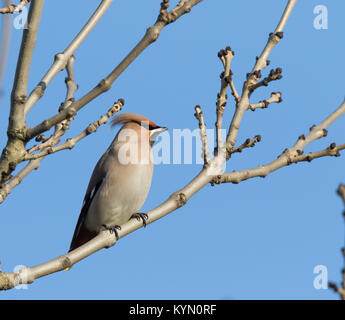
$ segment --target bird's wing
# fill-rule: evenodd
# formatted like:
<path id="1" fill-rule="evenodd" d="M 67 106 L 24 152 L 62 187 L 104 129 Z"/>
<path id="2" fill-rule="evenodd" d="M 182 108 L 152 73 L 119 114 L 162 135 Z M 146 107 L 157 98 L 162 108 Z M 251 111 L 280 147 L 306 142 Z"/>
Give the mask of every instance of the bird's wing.
<path id="1" fill-rule="evenodd" d="M 96 165 L 90 180 L 84 199 L 80 214 L 77 223 L 73 236 L 70 247 L 69 251 L 71 251 L 90 240 L 97 234 L 86 229 L 84 224 L 85 222 L 87 213 L 92 202 L 104 179 L 106 174 L 105 165 L 105 160 L 107 157 L 109 152 L 109 148 L 100 159 Z"/>

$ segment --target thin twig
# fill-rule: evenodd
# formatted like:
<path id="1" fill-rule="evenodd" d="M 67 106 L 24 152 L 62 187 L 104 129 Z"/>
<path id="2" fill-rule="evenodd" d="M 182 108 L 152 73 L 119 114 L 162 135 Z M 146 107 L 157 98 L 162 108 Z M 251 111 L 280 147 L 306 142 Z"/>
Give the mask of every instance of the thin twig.
<path id="1" fill-rule="evenodd" d="M 249 87 L 250 92 L 252 92 L 258 88 L 264 86 L 268 86 L 269 82 L 275 81 L 276 80 L 280 80 L 282 77 L 282 70 L 281 68 L 277 68 L 274 70 L 273 68 L 270 72 L 268 76 L 261 81 L 251 85 Z M 256 75 L 258 79 L 261 78 L 261 72 L 259 71 L 257 71 L 255 77 Z"/>
<path id="2" fill-rule="evenodd" d="M 338 146 L 337 147 L 335 143 L 332 143 L 331 145 L 323 150 L 316 152 L 309 153 L 304 155 L 300 155 L 295 157 L 292 159 L 292 163 L 302 162 L 305 161 L 310 162 L 315 159 L 322 157 L 328 156 L 332 156 L 339 157 L 340 155 L 340 151 L 345 149 L 345 144 L 342 144 Z"/>
<path id="3" fill-rule="evenodd" d="M 236 104 L 237 105 L 240 101 L 240 97 L 236 89 L 233 81 L 233 77 L 231 76 L 229 83 L 230 89 L 231 89 L 231 93 L 235 100 Z"/>
<path id="4" fill-rule="evenodd" d="M 17 5 L 9 4 L 9 2 L 8 0 L 5 6 L 6 7 L 0 8 L 0 12 L 1 14 L 5 14 L 9 13 L 11 14 L 20 12 L 24 6 L 28 4 L 31 0 L 23 0 Z"/>
<path id="5" fill-rule="evenodd" d="M 28 19 L 28 28 L 23 30 L 23 37 L 20 50 L 11 98 L 11 110 L 10 119 L 12 118 L 14 122 L 10 122 L 9 129 L 13 129 L 17 130 L 22 128 L 25 122 L 24 113 L 24 108 L 26 100 L 28 80 L 33 53 L 36 42 L 36 37 L 44 4 L 44 0 L 38 0 L 33 3 L 30 9 Z"/>
<path id="6" fill-rule="evenodd" d="M 216 112 L 217 118 L 215 126 L 216 126 L 216 140 L 217 144 L 216 149 L 216 154 L 224 153 L 224 144 L 222 140 L 222 134 L 221 136 L 223 116 L 227 101 L 227 96 L 226 91 L 228 86 L 232 81 L 231 62 L 234 56 L 234 53 L 229 46 L 224 49 L 218 52 L 218 56 L 221 61 L 223 65 L 224 71 L 220 74 L 221 82 L 221 86 L 220 91 L 217 95 Z"/>
<path id="7" fill-rule="evenodd" d="M 250 139 L 248 138 L 243 144 L 236 148 L 234 148 L 229 152 L 232 154 L 236 153 L 240 153 L 244 150 L 243 149 L 254 147 L 256 143 L 260 142 L 261 141 L 261 137 L 260 135 L 256 135 L 254 138 Z"/>
<path id="8" fill-rule="evenodd" d="M 44 2 L 44 0 L 36 0 L 31 4 L 28 16 L 28 28 L 24 29 L 16 70 L 11 96 L 11 103 L 9 121 L 7 132 L 8 138 L 6 146 L 1 154 L 0 165 L 0 171 L 1 177 L 0 182 L 3 183 L 9 179 L 11 171 L 10 168 L 10 164 L 14 162 L 22 156 L 25 152 L 25 123 L 24 108 L 26 100 L 28 80 L 33 52 L 36 42 L 36 36 L 42 13 Z"/>
<path id="9" fill-rule="evenodd" d="M 30 173 L 34 170 L 38 169 L 40 165 L 41 160 L 43 160 L 43 158 L 35 160 L 31 161 L 13 177 L 7 183 L 0 186 L 0 203 L 2 203 L 14 188 L 21 183 L 24 178 Z"/>
<path id="10" fill-rule="evenodd" d="M 268 57 L 271 52 L 283 36 L 283 31 L 287 21 L 293 9 L 296 4 L 297 0 L 289 0 L 284 12 L 277 27 L 274 32 L 270 34 L 269 39 L 263 51 L 259 57 L 257 57 L 255 66 L 253 67 L 252 72 L 247 75 L 247 79 L 244 84 L 241 97 L 239 101 L 233 118 L 230 125 L 226 140 L 226 147 L 229 155 L 232 148 L 233 148 L 236 142 L 238 133 L 243 116 L 245 112 L 249 109 L 250 103 L 250 97 L 253 88 L 257 83 L 261 76 L 261 71 L 269 65 Z"/>
<path id="11" fill-rule="evenodd" d="M 116 113 L 121 110 L 124 103 L 124 99 L 120 99 L 114 103 L 112 107 L 108 111 L 108 112 L 100 117 L 100 119 L 92 123 L 77 136 L 74 138 L 70 138 L 66 140 L 66 142 L 58 146 L 46 146 L 43 151 L 35 154 L 28 154 L 24 157 L 23 161 L 37 159 L 46 156 L 46 155 L 55 153 L 62 150 L 71 149 L 75 146 L 75 144 L 84 138 L 92 133 L 96 132 L 99 127 L 103 124 L 107 123 L 108 119 Z"/>
<path id="12" fill-rule="evenodd" d="M 53 147 L 60 142 L 60 137 L 65 134 L 68 129 L 70 124 L 73 119 L 73 116 L 55 125 L 55 129 L 53 134 L 47 139 L 43 136 L 36 137 L 36 141 L 44 141 L 40 144 L 35 146 L 28 150 L 28 153 L 32 153 L 42 149 L 49 148 Z M 65 83 L 67 88 L 65 101 L 60 105 L 59 111 L 61 111 L 70 105 L 74 100 L 73 96 L 75 92 L 78 88 L 78 86 L 75 81 L 74 70 L 74 66 L 75 58 L 73 54 L 69 59 L 66 66 L 67 77 L 65 79 Z"/>
<path id="13" fill-rule="evenodd" d="M 324 156 L 337 156 L 340 150 L 343 150 L 345 146 L 343 145 L 336 146 L 333 144 L 328 148 L 322 151 L 305 155 L 302 154 L 305 147 L 315 140 L 326 136 L 327 132 L 326 128 L 342 115 L 345 113 L 345 101 L 333 113 L 317 126 L 313 126 L 307 136 L 303 135 L 300 136 L 294 146 L 286 150 L 275 160 L 265 165 L 262 165 L 252 169 L 238 171 L 234 171 L 230 173 L 225 173 L 214 177 L 211 184 L 230 183 L 238 183 L 245 180 L 256 177 L 265 177 L 269 174 L 285 166 L 302 161 L 311 161 L 312 159 Z"/>
<path id="14" fill-rule="evenodd" d="M 202 153 L 204 161 L 204 166 L 206 166 L 208 165 L 210 160 L 210 156 L 208 150 L 207 135 L 206 130 L 206 126 L 204 120 L 203 114 L 199 105 L 198 104 L 195 108 L 195 116 L 199 123 L 200 135 L 202 143 Z"/>
<path id="15" fill-rule="evenodd" d="M 254 111 L 259 108 L 266 108 L 272 103 L 281 103 L 282 101 L 282 94 L 279 92 L 272 92 L 270 98 L 266 100 L 264 100 L 256 104 L 250 104 L 249 107 L 250 110 Z"/>
<path id="16" fill-rule="evenodd" d="M 75 92 L 78 88 L 78 86 L 75 81 L 74 69 L 75 57 L 73 54 L 68 60 L 66 65 L 67 77 L 66 76 L 65 81 L 67 88 L 66 96 L 65 100 L 64 107 L 65 109 L 67 102 L 71 100 L 73 97 Z"/>
<path id="17" fill-rule="evenodd" d="M 0 190 L 0 203 L 2 203 L 13 189 L 22 182 L 25 177 L 34 170 L 38 169 L 42 160 L 44 159 L 44 156 L 33 159 L 13 177 L 5 184 L 2 184 Z M 42 152 L 54 146 L 60 142 L 60 138 L 67 130 L 72 119 L 68 119 L 56 125 L 54 133 L 47 140 L 43 136 L 37 137 L 37 141 L 43 140 L 43 143 L 33 147 L 28 152 L 32 152 L 43 149 Z M 64 106 L 68 106 L 68 102 L 71 103 L 70 100 L 73 96 L 73 94 L 77 87 L 78 87 L 75 82 L 73 69 L 73 65 L 75 58 L 72 56 L 69 63 L 67 63 L 66 69 L 69 81 L 65 81 L 67 89 L 66 98 L 64 103 L 62 103 L 62 109 Z M 17 163 L 15 162 L 11 162 L 11 166 L 16 167 L 14 166 L 24 160 L 19 159 Z"/>

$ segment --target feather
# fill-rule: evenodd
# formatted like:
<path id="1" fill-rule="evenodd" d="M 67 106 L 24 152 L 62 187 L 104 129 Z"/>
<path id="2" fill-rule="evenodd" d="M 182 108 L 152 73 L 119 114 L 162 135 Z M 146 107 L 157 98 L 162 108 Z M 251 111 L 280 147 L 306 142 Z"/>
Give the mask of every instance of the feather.
<path id="1" fill-rule="evenodd" d="M 98 234 L 93 232 L 92 232 L 86 229 L 85 225 L 84 225 L 86 217 L 88 211 L 92 201 L 103 181 L 103 179 L 97 182 L 97 183 L 90 191 L 88 190 L 84 198 L 83 204 L 78 220 L 73 236 L 70 246 L 69 252 L 75 249 L 90 240 L 95 236 Z"/>
<path id="2" fill-rule="evenodd" d="M 133 113 L 122 113 L 114 118 L 111 123 L 112 127 L 113 127 L 119 124 L 123 124 L 127 123 L 132 122 L 138 123 L 140 126 L 143 122 L 147 127 L 147 122 L 150 129 L 158 128 L 158 124 L 157 126 L 154 122 L 147 118 L 143 116 Z"/>

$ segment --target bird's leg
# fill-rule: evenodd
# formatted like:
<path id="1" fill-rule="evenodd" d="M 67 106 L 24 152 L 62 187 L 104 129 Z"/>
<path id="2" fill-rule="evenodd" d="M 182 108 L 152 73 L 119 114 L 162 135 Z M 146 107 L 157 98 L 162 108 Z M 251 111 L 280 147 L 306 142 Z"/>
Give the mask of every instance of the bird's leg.
<path id="1" fill-rule="evenodd" d="M 147 224 L 146 223 L 147 218 L 148 220 L 148 215 L 145 213 L 134 213 L 131 217 L 130 219 L 136 218 L 139 222 L 141 219 L 145 228 Z"/>
<path id="2" fill-rule="evenodd" d="M 117 230 L 121 230 L 121 226 L 117 225 L 112 226 L 108 226 L 104 224 L 102 225 L 105 229 L 110 231 L 110 233 L 114 233 L 116 237 L 117 240 L 119 240 L 119 238 Z"/>

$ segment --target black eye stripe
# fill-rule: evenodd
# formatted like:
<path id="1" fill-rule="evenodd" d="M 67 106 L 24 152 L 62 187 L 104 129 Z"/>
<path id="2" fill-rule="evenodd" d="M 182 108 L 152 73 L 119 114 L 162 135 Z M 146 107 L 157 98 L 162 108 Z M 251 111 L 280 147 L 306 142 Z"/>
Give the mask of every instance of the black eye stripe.
<path id="1" fill-rule="evenodd" d="M 153 130 L 159 128 L 160 128 L 160 127 L 156 125 L 157 126 L 149 125 L 148 130 Z M 135 122 L 142 126 L 146 128 L 147 128 L 147 122 L 137 122 L 137 121 Z"/>
<path id="2" fill-rule="evenodd" d="M 157 129 L 161 127 L 158 126 L 153 126 L 149 125 L 149 130 Z"/>

